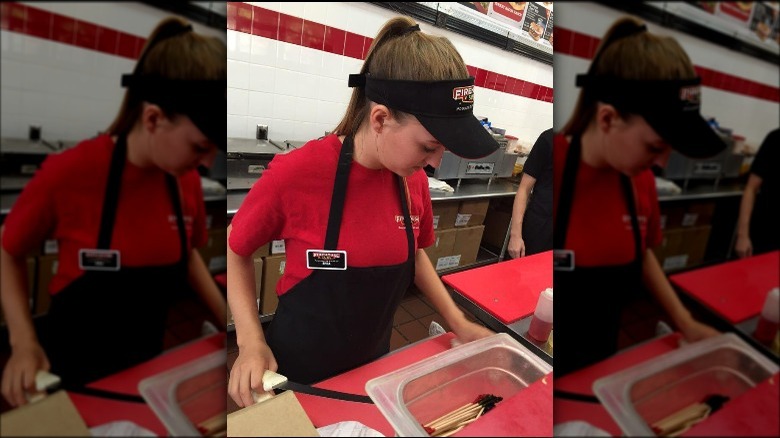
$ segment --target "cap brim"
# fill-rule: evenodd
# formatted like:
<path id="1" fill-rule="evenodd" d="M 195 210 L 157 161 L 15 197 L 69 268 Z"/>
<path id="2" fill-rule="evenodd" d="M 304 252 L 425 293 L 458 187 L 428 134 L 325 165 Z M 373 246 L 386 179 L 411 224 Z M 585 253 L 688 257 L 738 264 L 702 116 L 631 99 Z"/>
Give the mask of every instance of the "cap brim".
<path id="1" fill-rule="evenodd" d="M 482 125 L 477 118 L 470 114 L 464 117 L 432 117 L 415 115 L 420 122 L 444 147 L 460 157 L 471 159 L 482 158 L 498 150 L 499 144 L 493 137 Z"/>
<path id="2" fill-rule="evenodd" d="M 226 152 L 227 146 L 227 126 L 225 117 L 214 117 L 218 113 L 212 110 L 204 111 L 189 111 L 188 116 L 193 123 L 201 132 L 205 136 L 221 150 Z"/>
<path id="3" fill-rule="evenodd" d="M 691 158 L 707 158 L 717 155 L 726 149 L 727 145 L 701 116 L 698 111 L 680 114 L 672 111 L 666 112 L 659 111 L 655 114 L 643 114 L 644 118 L 657 133 L 678 152 Z"/>

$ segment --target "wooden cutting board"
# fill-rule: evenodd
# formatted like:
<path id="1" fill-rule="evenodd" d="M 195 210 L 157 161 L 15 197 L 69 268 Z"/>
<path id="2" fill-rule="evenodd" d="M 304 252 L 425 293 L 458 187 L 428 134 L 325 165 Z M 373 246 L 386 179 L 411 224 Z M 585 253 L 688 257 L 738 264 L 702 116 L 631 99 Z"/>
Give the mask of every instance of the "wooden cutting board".
<path id="1" fill-rule="evenodd" d="M 481 308 L 505 324 L 510 324 L 533 313 L 540 294 L 544 289 L 553 287 L 552 262 L 552 250 L 541 253 L 442 276 L 442 281 L 475 303 Z"/>

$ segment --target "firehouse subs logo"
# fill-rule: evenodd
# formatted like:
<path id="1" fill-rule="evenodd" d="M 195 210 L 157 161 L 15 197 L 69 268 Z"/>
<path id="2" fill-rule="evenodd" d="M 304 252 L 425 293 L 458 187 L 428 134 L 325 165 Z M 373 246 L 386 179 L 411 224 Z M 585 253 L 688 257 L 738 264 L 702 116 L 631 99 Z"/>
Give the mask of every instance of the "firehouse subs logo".
<path id="1" fill-rule="evenodd" d="M 473 104 L 474 100 L 474 96 L 473 85 L 471 86 L 459 87 L 453 88 L 453 99 L 461 102 L 465 104 Z M 469 109 L 472 105 L 468 105 Z"/>
<path id="2" fill-rule="evenodd" d="M 339 260 L 343 257 L 340 253 L 326 252 L 312 252 L 311 255 L 317 260 L 321 262 L 327 262 Z"/>
<path id="3" fill-rule="evenodd" d="M 698 107 L 700 104 L 700 86 L 690 86 L 686 87 L 682 87 L 680 90 L 680 100 L 682 101 L 685 108 L 689 108 Z"/>
<path id="4" fill-rule="evenodd" d="M 410 218 L 411 218 L 412 226 L 413 229 L 419 229 L 420 220 L 419 215 L 411 215 Z M 395 218 L 397 224 L 399 229 L 405 229 L 405 224 L 404 217 L 401 215 L 396 215 Z"/>

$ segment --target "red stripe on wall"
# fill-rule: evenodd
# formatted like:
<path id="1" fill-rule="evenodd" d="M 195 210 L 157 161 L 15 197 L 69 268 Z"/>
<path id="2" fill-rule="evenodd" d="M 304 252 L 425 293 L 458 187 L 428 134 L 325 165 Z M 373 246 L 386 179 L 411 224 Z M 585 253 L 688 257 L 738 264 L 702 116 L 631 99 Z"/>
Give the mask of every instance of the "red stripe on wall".
<path id="1" fill-rule="evenodd" d="M 772 102 L 780 102 L 780 88 L 747 79 L 719 71 L 699 66 L 694 66 L 698 74 L 702 79 L 702 85 L 717 89 Z M 572 30 L 555 26 L 554 52 L 558 54 L 564 54 L 588 60 L 592 60 L 601 39 Z"/>
<path id="2" fill-rule="evenodd" d="M 0 29 L 70 45 L 111 55 L 119 56 L 135 60 L 140 56 L 141 51 L 147 39 L 141 37 L 82 20 L 76 19 L 30 6 L 14 2 L 1 2 L 0 7 Z"/>
<path id="3" fill-rule="evenodd" d="M 244 3 L 230 2 L 227 5 L 227 28 L 235 31 L 281 41 L 352 58 L 364 60 L 373 41 L 371 37 L 358 34 L 286 14 L 273 11 L 260 7 Z M 530 83 L 523 80 L 472 66 L 467 66 L 470 74 L 475 77 L 475 86 L 481 87 L 549 103 L 553 103 L 553 93 L 551 87 Z"/>

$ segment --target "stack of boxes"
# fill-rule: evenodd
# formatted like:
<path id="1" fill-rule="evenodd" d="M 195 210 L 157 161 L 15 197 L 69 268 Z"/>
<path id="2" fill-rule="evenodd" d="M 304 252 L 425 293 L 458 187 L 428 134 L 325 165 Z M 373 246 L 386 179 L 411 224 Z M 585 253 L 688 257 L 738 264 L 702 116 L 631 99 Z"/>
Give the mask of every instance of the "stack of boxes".
<path id="1" fill-rule="evenodd" d="M 284 272 L 286 260 L 284 240 L 275 240 L 262 246 L 252 255 L 254 265 L 255 287 L 257 306 L 261 315 L 271 314 L 274 313 L 278 304 L 278 297 L 276 293 L 276 285 Z M 230 308 L 228 306 L 227 313 L 227 318 L 228 324 L 232 324 L 233 320 Z"/>
<path id="2" fill-rule="evenodd" d="M 437 271 L 465 266 L 476 261 L 485 227 L 483 223 L 488 209 L 489 199 L 475 199 L 473 200 L 462 200 L 438 201 L 433 203 L 433 218 L 435 234 L 435 241 L 433 245 L 425 249 L 433 265 Z"/>
<path id="3" fill-rule="evenodd" d="M 715 205 L 715 201 L 699 201 L 685 203 L 681 202 L 661 203 L 661 226 L 663 233 L 663 239 L 662 244 L 653 249 L 656 256 L 664 271 L 673 271 L 698 265 L 703 263 L 712 226 L 711 226 Z"/>

